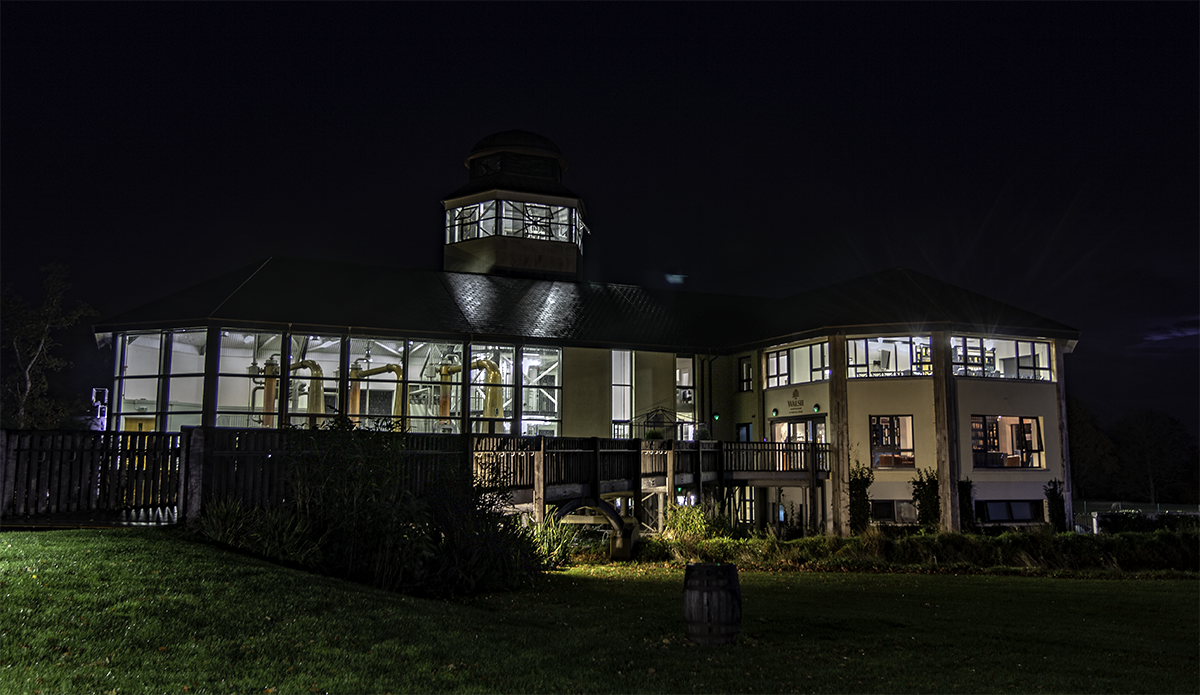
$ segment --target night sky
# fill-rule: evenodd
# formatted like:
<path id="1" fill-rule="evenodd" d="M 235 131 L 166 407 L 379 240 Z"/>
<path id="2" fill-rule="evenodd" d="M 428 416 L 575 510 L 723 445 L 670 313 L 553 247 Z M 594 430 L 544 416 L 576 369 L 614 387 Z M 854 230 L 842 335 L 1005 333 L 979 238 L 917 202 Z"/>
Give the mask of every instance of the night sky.
<path id="1" fill-rule="evenodd" d="M 3 3 L 0 7 L 0 243 L 3 279 L 30 293 L 40 264 L 57 259 L 70 265 L 80 296 L 107 316 L 273 254 L 439 269 L 443 234 L 441 199 L 468 179 L 462 160 L 476 141 L 498 130 L 529 129 L 556 141 L 571 164 L 563 182 L 584 199 L 592 234 L 584 244 L 588 279 L 664 286 L 664 273 L 686 274 L 685 290 L 779 297 L 900 265 L 1045 315 L 1083 331 L 1079 346 L 1067 359 L 1068 392 L 1083 399 L 1106 423 L 1139 406 L 1164 409 L 1195 431 L 1200 417 L 1200 181 L 1198 7 L 1188 3 L 465 4 Z M 106 359 L 77 359 L 85 386 L 105 386 Z"/>

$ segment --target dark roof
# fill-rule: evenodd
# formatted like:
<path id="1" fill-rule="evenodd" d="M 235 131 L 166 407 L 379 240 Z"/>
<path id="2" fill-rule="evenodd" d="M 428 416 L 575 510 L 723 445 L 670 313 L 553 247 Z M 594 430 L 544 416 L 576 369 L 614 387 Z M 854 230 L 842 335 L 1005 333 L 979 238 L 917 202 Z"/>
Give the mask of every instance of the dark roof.
<path id="1" fill-rule="evenodd" d="M 518 175 L 502 172 L 472 179 L 462 186 L 446 196 L 446 200 L 452 200 L 474 194 L 492 191 L 514 191 L 569 198 L 580 198 L 576 194 L 556 179 Z"/>
<path id="2" fill-rule="evenodd" d="M 509 130 L 492 134 L 482 139 L 476 143 L 467 157 L 468 162 L 473 157 L 496 151 L 504 151 L 525 152 L 558 159 L 562 170 L 567 170 L 567 161 L 558 146 L 547 138 L 538 134 L 522 130 Z"/>
<path id="3" fill-rule="evenodd" d="M 875 331 L 898 331 L 920 333 L 942 330 L 972 333 L 1025 335 L 1074 340 L 1080 335 L 1077 329 L 1039 315 L 905 268 L 894 268 L 777 300 L 758 332 L 762 339 L 784 342 L 813 335 L 830 334 L 832 329 L 844 329 L 851 333 L 867 333 Z"/>
<path id="4" fill-rule="evenodd" d="M 658 290 L 629 285 L 568 282 L 396 268 L 307 259 L 272 257 L 96 324 L 97 333 L 213 325 L 389 335 L 436 336 L 516 342 L 521 339 L 573 346 L 618 347 L 685 352 L 724 352 L 830 333 L 831 328 L 846 327 L 852 332 L 953 330 L 1077 339 L 1078 330 L 908 270 L 896 269 L 781 299 L 771 299 Z"/>

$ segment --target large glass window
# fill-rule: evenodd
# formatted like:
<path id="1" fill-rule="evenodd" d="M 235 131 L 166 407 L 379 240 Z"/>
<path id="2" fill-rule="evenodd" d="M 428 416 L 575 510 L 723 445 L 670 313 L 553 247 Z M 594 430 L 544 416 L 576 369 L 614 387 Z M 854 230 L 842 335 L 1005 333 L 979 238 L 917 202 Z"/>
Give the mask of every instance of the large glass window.
<path id="1" fill-rule="evenodd" d="M 161 413 L 159 406 L 159 378 L 162 368 L 163 346 L 163 335 L 159 332 L 121 335 L 116 344 L 118 355 L 116 363 L 117 395 L 114 401 L 118 418 L 118 428 L 123 430 L 144 431 L 158 430 Z"/>
<path id="2" fill-rule="evenodd" d="M 1041 418 L 985 415 L 972 415 L 971 428 L 973 463 L 975 468 L 1041 468 L 1045 466 L 1041 427 Z"/>
<path id="3" fill-rule="evenodd" d="M 698 433 L 695 412 L 695 400 L 694 361 L 692 357 L 676 357 L 676 370 L 675 439 L 691 441 L 695 439 Z M 663 426 L 670 427 L 669 423 Z"/>
<path id="4" fill-rule="evenodd" d="M 871 415 L 869 418 L 872 464 L 876 468 L 915 468 L 915 459 L 913 451 L 912 415 Z"/>
<path id="5" fill-rule="evenodd" d="M 521 434 L 527 436 L 544 435 L 557 437 L 561 430 L 562 385 L 561 372 L 561 350 L 557 348 L 525 346 L 522 350 L 522 411 Z"/>
<path id="6" fill-rule="evenodd" d="M 461 343 L 409 341 L 407 362 L 409 430 L 416 432 L 458 433 L 460 427 L 462 402 L 461 386 L 463 378 L 463 347 Z"/>
<path id="7" fill-rule="evenodd" d="M 847 340 L 848 377 L 853 378 L 901 376 L 918 376 L 932 374 L 932 364 L 930 354 L 930 339 L 925 336 L 900 336 L 894 337 L 860 338 Z"/>
<path id="8" fill-rule="evenodd" d="M 349 345 L 349 387 L 346 414 L 356 426 L 372 429 L 401 429 L 405 414 L 403 392 L 405 341 L 398 339 L 374 338 L 351 338 Z"/>
<path id="9" fill-rule="evenodd" d="M 749 392 L 753 391 L 753 374 L 752 357 L 749 356 L 739 357 L 738 368 L 738 392 Z"/>
<path id="10" fill-rule="evenodd" d="M 828 342 L 821 342 L 780 350 L 770 351 L 765 354 L 766 387 L 769 388 L 827 380 L 830 376 L 829 347 Z"/>
<path id="11" fill-rule="evenodd" d="M 199 426 L 202 422 L 202 413 L 206 343 L 207 333 L 206 329 L 188 329 L 175 331 L 164 336 L 164 341 L 170 345 L 170 353 L 168 363 L 165 368 L 169 376 L 166 392 L 167 402 L 167 416 L 166 431 L 178 431 L 181 426 Z"/>
<path id="12" fill-rule="evenodd" d="M 446 212 L 446 243 L 454 243 L 489 236 L 496 234 L 498 214 L 497 207 L 498 201 L 486 201 L 451 209 Z"/>
<path id="13" fill-rule="evenodd" d="M 474 432 L 505 434 L 511 433 L 514 401 L 515 348 L 511 346 L 495 345 L 472 345 L 469 377 L 470 395 L 469 411 Z"/>
<path id="14" fill-rule="evenodd" d="M 612 410 L 613 438 L 628 438 L 632 436 L 631 422 L 633 414 L 633 355 L 631 350 L 612 350 Z"/>
<path id="15" fill-rule="evenodd" d="M 791 349 L 791 383 L 806 383 L 826 380 L 830 377 L 829 362 L 829 342 L 824 342 L 796 347 Z"/>
<path id="16" fill-rule="evenodd" d="M 789 359 L 789 351 L 785 350 L 766 353 L 766 384 L 767 388 L 772 388 L 781 386 L 785 386 L 789 384 L 789 371 L 788 367 Z"/>
<path id="17" fill-rule="evenodd" d="M 291 361 L 288 367 L 290 376 L 288 398 L 289 421 L 293 426 L 318 427 L 326 421 L 326 417 L 344 414 L 338 399 L 338 377 L 343 339 L 339 336 L 296 334 L 291 337 Z"/>
<path id="18" fill-rule="evenodd" d="M 282 389 L 282 371 L 286 366 L 281 363 L 286 354 L 281 333 L 223 330 L 220 337 L 216 424 L 225 427 L 255 427 L 274 428 L 278 426 L 279 403 Z"/>
<path id="19" fill-rule="evenodd" d="M 953 372 L 960 376 L 967 376 L 1048 381 L 1052 380 L 1049 342 L 962 336 L 951 336 Z"/>

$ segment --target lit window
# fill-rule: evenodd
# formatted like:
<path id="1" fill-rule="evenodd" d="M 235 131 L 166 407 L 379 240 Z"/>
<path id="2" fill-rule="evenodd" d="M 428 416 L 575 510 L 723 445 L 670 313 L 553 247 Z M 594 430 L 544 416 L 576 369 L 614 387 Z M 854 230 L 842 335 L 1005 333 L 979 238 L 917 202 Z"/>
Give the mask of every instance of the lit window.
<path id="1" fill-rule="evenodd" d="M 789 355 L 787 350 L 772 352 L 766 354 L 767 383 L 767 388 L 772 388 L 780 386 L 785 386 L 789 384 L 789 378 L 788 361 Z"/>
<path id="2" fill-rule="evenodd" d="M 753 391 L 753 375 L 752 358 L 748 356 L 739 358 L 738 375 L 738 392 L 749 392 Z"/>
<path id="3" fill-rule="evenodd" d="M 913 452 L 912 415 L 873 415 L 869 417 L 872 465 L 878 468 L 912 468 L 916 465 Z"/>
<path id="4" fill-rule="evenodd" d="M 971 422 L 973 465 L 977 468 L 1045 468 L 1041 428 L 1041 418 L 985 415 L 972 415 Z"/>

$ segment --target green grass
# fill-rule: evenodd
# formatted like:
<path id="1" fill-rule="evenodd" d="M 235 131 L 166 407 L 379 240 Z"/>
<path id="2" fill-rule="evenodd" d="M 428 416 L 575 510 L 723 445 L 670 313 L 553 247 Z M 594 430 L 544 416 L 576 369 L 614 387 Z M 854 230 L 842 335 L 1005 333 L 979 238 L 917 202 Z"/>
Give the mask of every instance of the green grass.
<path id="1" fill-rule="evenodd" d="M 452 602 L 415 599 L 306 573 L 195 541 L 179 529 L 0 533 L 0 692 L 54 693 L 579 692 L 1199 692 L 1200 583 L 1193 579 L 1058 579 L 995 575 L 741 572 L 745 606 L 742 633 L 731 647 L 697 647 L 686 641 L 682 616 L 682 569 L 658 564 L 592 565 L 553 574 L 527 590 Z"/>

